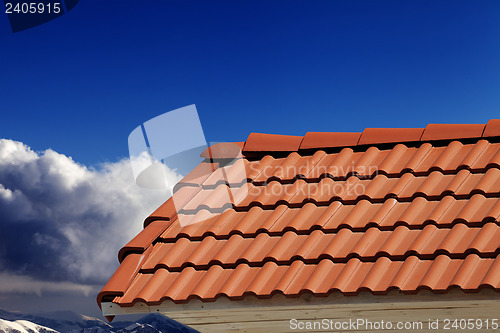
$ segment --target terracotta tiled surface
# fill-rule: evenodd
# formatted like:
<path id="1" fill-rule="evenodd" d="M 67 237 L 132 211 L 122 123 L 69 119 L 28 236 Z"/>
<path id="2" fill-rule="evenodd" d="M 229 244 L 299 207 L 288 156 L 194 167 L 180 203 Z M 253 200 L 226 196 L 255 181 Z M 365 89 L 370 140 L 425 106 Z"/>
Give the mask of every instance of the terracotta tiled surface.
<path id="1" fill-rule="evenodd" d="M 238 234 L 218 240 L 213 236 L 207 236 L 200 240 L 191 240 L 185 237 L 179 238 L 172 242 L 160 242 L 155 244 L 151 253 L 142 266 L 142 270 L 153 272 L 160 267 L 177 272 L 186 267 L 207 267 L 216 264 L 226 267 L 235 267 L 241 263 L 247 263 L 252 266 L 261 266 L 262 262 L 271 261 L 282 264 L 292 262 L 299 259 L 305 262 L 316 263 L 325 257 L 335 262 L 345 262 L 354 257 L 360 258 L 366 261 L 374 261 L 380 257 L 403 260 L 412 254 L 422 259 L 433 259 L 439 254 L 446 254 L 453 258 L 463 258 L 470 253 L 475 253 L 484 258 L 495 257 L 500 250 L 497 243 L 500 236 L 500 226 L 490 221 L 481 227 L 469 227 L 462 223 L 455 224 L 452 228 L 439 228 L 432 223 L 418 230 L 410 229 L 406 226 L 399 226 L 391 230 L 384 231 L 376 228 L 355 232 L 348 228 L 342 228 L 338 232 L 326 233 L 322 230 L 315 230 L 306 234 L 298 234 L 294 231 L 287 231 L 274 236 L 267 233 L 260 233 L 255 237 L 245 237 Z"/>
<path id="2" fill-rule="evenodd" d="M 291 265 L 279 265 L 273 262 L 268 262 L 256 268 L 243 263 L 234 268 L 224 268 L 218 265 L 214 265 L 205 270 L 198 270 L 192 267 L 185 268 L 180 272 L 171 272 L 162 268 L 151 274 L 139 273 L 124 295 L 113 300 L 123 306 L 132 305 L 139 300 L 154 305 L 166 300 L 182 303 L 194 298 L 212 300 L 222 294 L 234 299 L 240 299 L 246 295 L 258 295 L 264 297 L 280 292 L 294 297 L 308 291 L 317 295 L 325 295 L 336 290 L 351 296 L 366 289 L 376 294 L 384 294 L 393 289 L 398 289 L 405 293 L 415 293 L 422 289 L 428 289 L 438 292 L 443 292 L 453 287 L 459 287 L 466 291 L 474 291 L 481 287 L 492 287 L 498 285 L 500 262 L 499 257 L 484 259 L 472 253 L 464 259 L 453 259 L 445 255 L 439 255 L 433 260 L 422 260 L 413 255 L 402 261 L 393 261 L 383 256 L 374 262 L 364 262 L 355 257 L 346 263 L 335 263 L 328 259 L 324 259 L 314 264 L 307 264 L 299 260 L 294 261 Z"/>
<path id="3" fill-rule="evenodd" d="M 427 176 L 431 171 L 452 172 L 456 173 L 461 169 L 467 169 L 473 172 L 482 171 L 488 168 L 500 166 L 500 144 L 482 139 L 474 143 L 464 144 L 458 141 L 454 141 L 444 146 L 434 146 L 430 143 L 424 143 L 414 147 L 408 147 L 403 144 L 398 144 L 391 149 L 380 149 L 376 147 L 371 147 L 361 151 L 355 151 L 350 148 L 344 148 L 340 152 L 329 154 L 322 150 L 318 150 L 309 155 L 301 155 L 296 152 L 289 153 L 286 157 L 277 158 L 267 155 L 260 159 L 251 161 L 244 159 L 237 160 L 233 166 L 225 170 L 228 179 L 231 184 L 241 184 L 247 180 L 241 178 L 241 173 L 231 171 L 238 171 L 241 164 L 245 168 L 247 177 L 254 185 L 275 180 L 283 182 L 289 182 L 298 178 L 310 181 L 318 180 L 325 177 L 340 180 L 346 179 L 353 173 L 361 178 L 371 177 L 377 174 L 392 177 L 400 176 L 405 173 L 411 173 L 417 176 Z M 220 168 L 210 175 L 211 163 L 204 163 L 179 183 L 178 187 L 185 185 L 211 187 L 217 184 L 225 182 L 222 177 Z M 208 170 L 198 173 L 198 169 Z M 196 176 L 201 173 L 203 177 Z"/>
<path id="4" fill-rule="evenodd" d="M 484 287 L 500 289 L 500 120 L 491 120 L 485 125 L 429 125 L 424 129 L 367 129 L 361 133 L 308 133 L 303 137 L 251 133 L 246 143 L 218 144 L 202 153 L 205 161 L 175 186 L 175 208 L 171 198 L 146 219 L 144 230 L 119 252 L 120 267 L 98 296 L 98 301 L 112 301 L 122 306 L 130 306 L 137 302 L 157 304 L 163 301 L 186 302 L 193 298 L 212 301 L 222 294 L 236 300 L 251 294 L 263 298 L 279 292 L 291 297 L 307 292 L 320 296 L 336 291 L 349 295 L 365 290 L 382 295 L 395 288 L 405 293 L 415 293 L 422 289 L 442 292 L 455 287 L 472 292 Z M 228 205 L 222 198 L 231 190 L 234 202 Z M 178 219 L 202 222 L 181 227 Z"/>

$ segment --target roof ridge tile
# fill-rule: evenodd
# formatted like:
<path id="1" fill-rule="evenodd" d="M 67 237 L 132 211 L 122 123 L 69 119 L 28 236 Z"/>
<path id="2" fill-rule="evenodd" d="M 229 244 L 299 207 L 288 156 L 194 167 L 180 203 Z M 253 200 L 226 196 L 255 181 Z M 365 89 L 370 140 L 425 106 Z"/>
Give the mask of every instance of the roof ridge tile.
<path id="1" fill-rule="evenodd" d="M 362 133 L 359 140 L 358 145 L 369 145 L 389 143 L 404 142 L 420 141 L 421 136 L 423 135 L 424 129 L 422 128 L 366 128 Z"/>
<path id="2" fill-rule="evenodd" d="M 500 136 L 500 119 L 490 119 L 486 125 L 482 134 L 482 137 L 487 137 Z"/>
<path id="3" fill-rule="evenodd" d="M 273 134 L 255 133 L 251 133 L 248 138 L 243 148 L 243 152 L 281 152 L 283 151 L 288 152 L 297 151 L 299 148 L 303 138 L 302 136 L 280 135 Z"/>
<path id="4" fill-rule="evenodd" d="M 358 132 L 307 132 L 304 137 L 302 141 L 300 146 L 300 150 L 343 147 L 352 146 L 356 146 L 362 134 Z"/>
<path id="5" fill-rule="evenodd" d="M 308 132 L 303 136 L 280 135 L 259 133 L 251 133 L 243 146 L 243 152 L 287 152 L 303 150 L 348 147 L 408 142 L 451 140 L 500 136 L 500 119 L 490 119 L 487 124 L 429 124 L 424 128 L 365 128 L 363 132 Z"/>

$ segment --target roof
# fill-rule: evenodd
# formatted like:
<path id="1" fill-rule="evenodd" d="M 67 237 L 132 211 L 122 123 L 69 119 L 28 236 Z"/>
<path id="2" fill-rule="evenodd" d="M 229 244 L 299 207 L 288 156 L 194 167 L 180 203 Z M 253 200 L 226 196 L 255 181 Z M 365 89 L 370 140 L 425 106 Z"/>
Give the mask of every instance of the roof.
<path id="1" fill-rule="evenodd" d="M 119 252 L 120 266 L 98 296 L 98 303 L 109 300 L 125 308 L 141 301 L 152 306 L 164 302 L 185 303 L 194 298 L 209 302 L 223 295 L 237 301 L 250 294 L 264 299 L 278 292 L 292 298 L 306 292 L 320 297 L 336 291 L 346 295 L 355 295 L 363 290 L 383 295 L 394 289 L 411 294 L 425 289 L 440 293 L 456 287 L 471 293 L 485 287 L 500 291 L 500 120 L 491 120 L 485 125 L 428 125 L 425 129 L 369 128 L 360 133 L 308 133 L 302 137 L 251 133 L 246 142 L 236 144 L 243 152 L 227 166 L 234 155 L 234 145 L 220 144 L 209 148 L 202 155 L 206 160 L 176 185 L 174 198 L 183 205 L 176 210 L 172 197 L 145 220 L 145 229 Z M 242 193 L 237 204 L 227 205 L 219 196 L 227 192 L 230 185 L 235 197 Z M 201 222 L 182 227 L 179 218 L 196 218 Z M 238 166 L 246 169 L 246 178 L 232 170 Z M 228 174 L 221 182 L 220 171 L 223 165 Z"/>

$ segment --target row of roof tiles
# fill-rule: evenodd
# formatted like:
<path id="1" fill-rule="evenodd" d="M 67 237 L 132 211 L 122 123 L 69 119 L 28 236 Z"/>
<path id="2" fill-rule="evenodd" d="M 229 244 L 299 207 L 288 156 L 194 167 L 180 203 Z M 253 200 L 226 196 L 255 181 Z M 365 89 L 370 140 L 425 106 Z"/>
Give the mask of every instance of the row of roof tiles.
<path id="1" fill-rule="evenodd" d="M 203 163 L 178 184 L 177 188 L 188 185 L 202 185 L 206 187 L 212 187 L 222 182 L 233 184 L 240 184 L 248 180 L 254 183 L 263 183 L 271 180 L 290 181 L 299 178 L 310 180 L 318 179 L 325 176 L 336 179 L 347 178 L 350 174 L 355 174 L 361 177 L 370 177 L 375 174 L 398 175 L 404 172 L 411 172 L 417 174 L 426 174 L 435 169 L 444 172 L 455 171 L 465 168 L 478 171 L 493 167 L 500 167 L 500 143 L 491 143 L 486 140 L 481 140 L 473 144 L 464 144 L 458 141 L 454 141 L 445 146 L 434 146 L 429 143 L 424 143 L 418 147 L 407 147 L 402 144 L 398 144 L 392 149 L 380 150 L 376 147 L 370 147 L 365 151 L 356 152 L 349 148 L 345 148 L 338 153 L 328 154 L 321 150 L 317 151 L 312 155 L 302 156 L 295 152 L 290 153 L 287 157 L 277 158 L 268 155 L 257 161 L 249 161 L 245 159 L 237 159 L 234 163 L 224 167 L 219 167 L 215 164 Z"/>
<path id="2" fill-rule="evenodd" d="M 500 136 L 500 120 L 496 119 L 492 119 L 486 125 L 482 124 L 430 124 L 425 128 L 367 128 L 361 133 L 323 132 L 309 132 L 304 136 L 273 135 L 269 134 L 251 133 L 244 145 L 243 152 L 288 152 L 302 150 L 353 146 L 362 145 L 371 145 L 388 143 L 403 142 L 429 141 L 463 139 Z"/>
<path id="3" fill-rule="evenodd" d="M 500 199 L 496 197 L 488 198 L 480 194 L 476 194 L 469 199 L 456 199 L 451 196 L 446 196 L 439 200 L 430 201 L 422 197 L 418 197 L 409 202 L 400 202 L 392 198 L 382 203 L 373 203 L 364 199 L 353 205 L 346 205 L 337 201 L 327 206 L 317 206 L 312 203 L 306 203 L 303 207 L 291 208 L 285 205 L 281 205 L 272 210 L 265 210 L 260 207 L 254 207 L 247 211 L 240 211 L 228 210 L 221 214 L 212 214 L 204 209 L 197 214 L 205 214 L 206 222 L 193 224 L 183 227 L 173 221 L 158 220 L 153 222 L 125 246 L 121 249 L 119 257 L 121 261 L 126 253 L 135 252 L 142 252 L 156 240 L 173 242 L 183 237 L 193 240 L 200 240 L 205 237 L 212 236 L 218 239 L 227 239 L 234 235 L 240 235 L 246 237 L 255 237 L 261 233 L 277 236 L 282 235 L 288 231 L 293 231 L 298 234 L 309 234 L 314 230 L 321 230 L 326 233 L 334 233 L 346 229 L 354 231 L 363 231 L 374 226 L 381 230 L 394 230 L 399 226 L 405 226 L 411 229 L 421 229 L 430 223 L 443 228 L 449 228 L 458 223 L 463 223 L 470 227 L 481 226 L 489 222 L 500 223 Z"/>
<path id="4" fill-rule="evenodd" d="M 125 292 L 120 291 L 121 296 L 115 298 L 113 302 L 123 306 L 131 306 L 137 302 L 143 302 L 149 305 L 156 305 L 168 299 L 180 304 L 194 298 L 199 298 L 205 301 L 215 300 L 219 296 L 224 295 L 231 298 L 240 299 L 246 295 L 255 295 L 259 297 L 268 297 L 275 293 L 282 293 L 288 296 L 296 296 L 308 291 L 316 295 L 325 295 L 336 290 L 346 294 L 355 294 L 364 290 L 377 294 L 384 294 L 393 289 L 398 289 L 405 293 L 414 293 L 421 289 L 430 289 L 436 292 L 445 291 L 453 287 L 458 287 L 466 291 L 475 291 L 480 288 L 485 287 L 500 289 L 500 258 L 482 258 L 475 254 L 470 254 L 464 259 L 453 259 L 445 255 L 439 255 L 433 260 L 423 260 L 411 255 L 404 261 L 393 261 L 386 257 L 380 257 L 374 262 L 363 262 L 354 257 L 345 263 L 335 263 L 328 259 L 324 259 L 315 264 L 307 264 L 300 260 L 293 261 L 290 265 L 279 265 L 274 262 L 267 262 L 261 267 L 252 267 L 243 263 L 234 268 L 224 268 L 219 265 L 213 265 L 206 270 L 197 270 L 190 266 L 179 272 L 171 272 L 166 269 L 158 269 L 152 274 L 138 273 L 133 281 L 129 281 Z"/>
<path id="5" fill-rule="evenodd" d="M 248 181 L 258 184 L 272 180 L 287 182 L 299 178 L 303 178 L 309 181 L 318 180 L 322 177 L 338 179 L 346 178 L 354 172 L 362 179 L 373 175 L 373 170 L 377 170 L 378 174 L 385 174 L 389 176 L 399 175 L 403 172 L 409 172 L 419 175 L 425 175 L 432 170 L 440 170 L 446 173 L 457 171 L 463 168 L 478 171 L 500 167 L 500 144 L 491 143 L 486 140 L 482 140 L 474 144 L 465 144 L 455 141 L 444 147 L 434 147 L 427 142 L 418 148 L 408 148 L 402 145 L 398 145 L 391 150 L 379 151 L 376 147 L 372 147 L 365 153 L 358 152 L 354 153 L 351 149 L 347 148 L 338 153 L 324 155 L 324 151 L 318 151 L 312 156 L 301 156 L 298 161 L 294 152 L 287 158 L 276 159 L 270 156 L 264 156 L 261 161 L 249 161 L 245 159 L 237 160 L 234 164 L 224 168 L 224 177 L 217 163 L 202 163 L 176 186 L 176 190 L 186 186 L 197 186 L 201 184 L 206 188 L 210 188 L 222 183 L 241 184 L 246 176 Z M 172 200 L 168 200 L 146 219 L 145 225 L 156 219 L 167 219 L 175 214 L 176 210 Z M 237 163 L 245 163 L 246 175 L 242 175 L 241 168 Z M 292 158 L 297 164 L 291 164 Z M 368 159 L 365 155 L 372 156 Z"/>
<path id="6" fill-rule="evenodd" d="M 301 178 L 292 183 L 283 184 L 277 181 L 272 181 L 268 184 L 259 186 L 250 183 L 246 183 L 240 187 L 230 187 L 224 184 L 219 185 L 214 189 L 206 189 L 198 187 L 182 187 L 174 195 L 174 200 L 182 212 L 195 213 L 201 209 L 206 209 L 212 212 L 221 212 L 226 209 L 233 207 L 237 210 L 248 210 L 251 206 L 274 207 L 280 204 L 285 204 L 291 206 L 299 206 L 306 202 L 314 202 L 320 205 L 324 205 L 335 201 L 352 202 L 367 199 L 373 201 L 381 201 L 391 197 L 403 200 L 410 200 L 419 196 L 430 198 L 451 194 L 457 197 L 469 196 L 478 193 L 489 195 L 494 195 L 500 192 L 500 169 L 492 168 L 485 173 L 472 173 L 465 168 L 456 174 L 444 174 L 439 171 L 432 172 L 427 176 L 416 176 L 410 173 L 403 174 L 400 178 L 378 175 L 372 179 L 361 179 L 353 175 L 346 180 L 336 181 L 330 178 L 323 178 L 318 182 L 309 183 Z M 230 192 L 233 202 L 227 202 Z"/>
<path id="7" fill-rule="evenodd" d="M 411 255 L 415 255 L 422 259 L 431 259 L 440 254 L 446 254 L 453 258 L 463 258 L 471 253 L 476 253 L 483 258 L 496 256 L 500 250 L 500 226 L 491 222 L 481 227 L 469 227 L 461 223 L 455 225 L 451 228 L 440 229 L 434 225 L 427 225 L 422 229 L 412 230 L 405 226 L 396 227 L 393 231 L 382 231 L 377 228 L 370 228 L 365 232 L 354 232 L 349 229 L 343 229 L 336 233 L 325 234 L 322 230 L 315 230 L 311 233 L 299 235 L 291 230 L 277 237 L 262 233 L 253 238 L 245 238 L 240 235 L 234 235 L 227 239 L 219 240 L 212 236 L 205 237 L 200 241 L 192 241 L 187 238 L 180 238 L 174 242 L 156 242 L 151 253 L 142 266 L 141 271 L 153 272 L 161 267 L 173 271 L 178 271 L 188 266 L 192 266 L 198 269 L 205 269 L 210 266 L 216 264 L 226 267 L 234 267 L 241 263 L 247 263 L 253 266 L 261 266 L 268 261 L 288 264 L 297 259 L 310 263 L 327 258 L 335 262 L 345 262 L 354 257 L 358 258 L 362 261 L 373 261 L 379 257 L 386 256 L 393 260 L 402 260 Z"/>

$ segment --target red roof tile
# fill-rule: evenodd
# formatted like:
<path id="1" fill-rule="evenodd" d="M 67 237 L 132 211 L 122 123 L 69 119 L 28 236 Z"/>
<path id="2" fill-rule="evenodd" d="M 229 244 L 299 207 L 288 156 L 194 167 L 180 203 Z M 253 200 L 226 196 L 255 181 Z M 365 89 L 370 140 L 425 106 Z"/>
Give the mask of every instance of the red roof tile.
<path id="1" fill-rule="evenodd" d="M 118 258 L 120 262 L 124 259 L 127 254 L 132 253 L 143 253 L 163 232 L 169 227 L 170 223 L 165 221 L 158 220 L 153 222 L 133 239 L 121 249 L 118 255 Z"/>
<path id="2" fill-rule="evenodd" d="M 362 134 L 358 143 L 360 145 L 376 144 L 398 142 L 402 142 L 419 141 L 423 133 L 424 129 L 420 128 L 395 128 L 391 129 L 381 128 L 367 128 Z"/>
<path id="3" fill-rule="evenodd" d="M 195 297 L 208 302 L 223 294 L 235 300 L 251 294 L 263 298 L 279 292 L 291 297 L 306 292 L 323 296 L 336 290 L 351 296 L 365 289 L 375 294 L 384 294 L 395 288 L 405 293 L 415 293 L 422 289 L 443 292 L 454 287 L 473 292 L 484 287 L 500 289 L 500 121 L 492 120 L 486 125 L 430 125 L 423 129 L 367 129 L 362 133 L 308 133 L 303 137 L 279 136 L 252 133 L 243 147 L 243 154 L 222 169 L 218 163 L 234 157 L 234 147 L 222 144 L 204 152 L 205 161 L 175 186 L 174 199 L 170 199 L 147 219 L 145 229 L 119 252 L 121 265 L 99 295 L 98 302 L 111 300 L 121 306 L 130 306 L 137 302 L 157 304 L 163 301 L 186 302 Z M 178 219 L 202 221 L 181 227 Z M 230 191 L 233 204 L 222 200 Z"/>
<path id="4" fill-rule="evenodd" d="M 422 141 L 439 140 L 461 139 L 468 138 L 477 138 L 481 137 L 484 130 L 485 126 L 484 124 L 429 124 L 425 129 L 421 138 Z"/>
<path id="5" fill-rule="evenodd" d="M 202 152 L 201 157 L 206 158 L 215 159 L 236 158 L 241 157 L 241 152 L 244 146 L 244 142 L 235 142 L 233 143 L 219 143 L 211 146 L 206 149 Z"/>
<path id="6" fill-rule="evenodd" d="M 251 133 L 248 138 L 244 146 L 243 151 L 246 152 L 282 152 L 295 151 L 299 149 L 300 144 L 302 140 L 302 137 L 298 136 L 278 135 L 268 134 L 255 133 Z"/>
<path id="7" fill-rule="evenodd" d="M 358 143 L 361 133 L 346 133 L 324 132 L 308 132 L 304 137 L 300 146 L 300 149 L 309 149 L 330 148 L 337 147 L 354 146 Z"/>
<path id="8" fill-rule="evenodd" d="M 483 137 L 489 137 L 496 136 L 500 136 L 500 119 L 491 119 L 487 124 L 485 128 L 483 133 Z"/>

